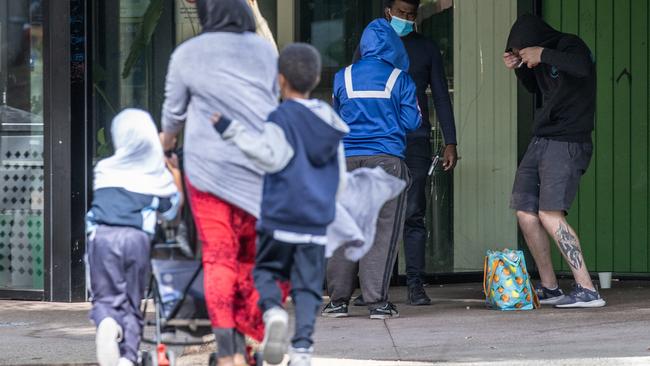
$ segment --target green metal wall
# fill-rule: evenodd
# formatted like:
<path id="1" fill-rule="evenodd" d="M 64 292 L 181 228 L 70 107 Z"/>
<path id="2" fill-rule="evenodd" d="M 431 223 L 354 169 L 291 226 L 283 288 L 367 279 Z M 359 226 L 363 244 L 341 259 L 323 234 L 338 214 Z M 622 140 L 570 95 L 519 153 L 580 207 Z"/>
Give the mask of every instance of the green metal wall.
<path id="1" fill-rule="evenodd" d="M 513 0 L 461 0 L 454 3 L 454 109 L 458 134 L 460 161 L 454 173 L 454 271 L 474 271 L 483 269 L 483 257 L 486 250 L 517 246 L 517 228 L 514 214 L 508 207 L 517 161 L 517 86 L 514 74 L 504 67 L 502 57 L 509 30 L 517 16 L 517 2 Z"/>
<path id="2" fill-rule="evenodd" d="M 593 136 L 595 145 L 594 159 L 582 182 L 578 199 L 570 214 L 570 221 L 577 230 L 581 239 L 586 262 L 590 271 L 613 271 L 621 273 L 650 273 L 649 244 L 648 172 L 649 152 L 648 106 L 650 84 L 648 80 L 650 51 L 648 44 L 650 36 L 650 9 L 647 0 L 546 0 L 543 5 L 543 17 L 554 27 L 568 33 L 578 34 L 589 46 L 596 57 L 598 78 L 597 115 L 596 130 Z M 569 270 L 555 250 L 554 261 L 558 269 Z"/>

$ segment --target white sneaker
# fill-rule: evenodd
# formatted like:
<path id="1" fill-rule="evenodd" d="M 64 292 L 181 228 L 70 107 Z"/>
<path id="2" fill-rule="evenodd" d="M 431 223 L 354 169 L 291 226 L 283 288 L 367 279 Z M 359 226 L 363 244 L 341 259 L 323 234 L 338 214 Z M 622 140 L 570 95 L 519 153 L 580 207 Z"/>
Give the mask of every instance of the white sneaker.
<path id="1" fill-rule="evenodd" d="M 134 363 L 131 361 L 127 359 L 122 357 L 123 358 L 120 358 L 118 363 L 117 366 L 134 366 Z"/>
<path id="2" fill-rule="evenodd" d="M 121 340 L 122 334 L 122 330 L 119 324 L 112 318 L 106 318 L 101 321 L 97 328 L 96 337 L 96 343 L 97 359 L 100 366 L 117 366 L 120 359 L 119 343 Z"/>
<path id="3" fill-rule="evenodd" d="M 263 314 L 263 318 L 265 325 L 265 335 L 261 347 L 264 360 L 271 365 L 276 365 L 282 362 L 288 346 L 287 338 L 288 326 L 288 315 L 286 311 L 279 307 L 275 307 L 268 310 Z"/>
<path id="4" fill-rule="evenodd" d="M 296 349 L 292 347 L 290 350 L 290 359 L 289 366 L 311 366 L 311 362 L 313 353 L 313 347 L 309 348 L 300 348 Z"/>

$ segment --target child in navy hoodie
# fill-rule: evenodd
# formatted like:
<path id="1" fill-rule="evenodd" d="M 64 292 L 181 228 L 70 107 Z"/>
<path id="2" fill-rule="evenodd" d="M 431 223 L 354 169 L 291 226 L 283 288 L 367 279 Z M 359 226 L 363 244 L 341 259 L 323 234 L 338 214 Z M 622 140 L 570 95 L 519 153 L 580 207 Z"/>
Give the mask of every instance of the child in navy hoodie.
<path id="1" fill-rule="evenodd" d="M 342 138 L 350 130 L 329 105 L 319 100 L 309 99 L 311 92 L 320 81 L 321 65 L 320 55 L 316 49 L 306 44 L 291 44 L 282 51 L 279 58 L 279 83 L 284 103 L 270 115 L 262 131 L 248 132 L 243 125 L 217 113 L 213 118 L 214 126 L 224 139 L 232 141 L 259 168 L 267 173 L 264 180 L 260 219 L 258 223 L 258 242 L 254 280 L 260 296 L 259 304 L 263 312 L 266 332 L 262 347 L 264 358 L 269 364 L 279 364 L 283 359 L 287 346 L 288 316 L 281 303 L 281 291 L 277 284 L 278 280 L 290 280 L 292 288 L 291 293 L 296 313 L 296 326 L 290 354 L 292 366 L 310 365 L 313 348 L 312 336 L 317 313 L 322 300 L 322 286 L 324 281 L 326 232 L 328 226 L 335 218 L 336 194 L 342 190 L 346 168 Z"/>

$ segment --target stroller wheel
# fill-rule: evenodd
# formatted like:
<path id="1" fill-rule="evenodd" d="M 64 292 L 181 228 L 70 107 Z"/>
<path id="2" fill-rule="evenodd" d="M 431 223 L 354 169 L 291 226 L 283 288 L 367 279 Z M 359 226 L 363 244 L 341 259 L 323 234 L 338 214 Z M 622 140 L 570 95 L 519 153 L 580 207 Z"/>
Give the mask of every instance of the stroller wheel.
<path id="1" fill-rule="evenodd" d="M 216 366 L 217 362 L 217 357 L 216 353 L 211 353 L 209 359 L 209 361 L 208 365 L 211 366 Z"/>
<path id="2" fill-rule="evenodd" d="M 140 365 L 143 366 L 158 366 L 158 363 L 157 354 L 152 352 L 147 351 L 143 351 L 141 352 L 140 361 Z"/>
<path id="3" fill-rule="evenodd" d="M 168 350 L 166 354 L 169 362 L 169 366 L 175 366 L 175 360 L 176 362 L 175 354 L 172 350 Z"/>

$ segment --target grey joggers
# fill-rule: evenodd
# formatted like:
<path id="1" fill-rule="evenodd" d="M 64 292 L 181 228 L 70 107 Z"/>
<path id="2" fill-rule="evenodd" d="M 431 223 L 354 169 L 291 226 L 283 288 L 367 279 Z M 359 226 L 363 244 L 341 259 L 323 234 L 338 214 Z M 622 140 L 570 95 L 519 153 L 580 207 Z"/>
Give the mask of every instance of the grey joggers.
<path id="1" fill-rule="evenodd" d="M 119 343 L 119 355 L 133 362 L 137 361 L 144 321 L 140 306 L 148 278 L 151 240 L 144 231 L 129 227 L 109 226 L 99 225 L 94 234 L 90 235 L 87 248 L 93 307 L 89 316 L 98 327 L 107 318 L 113 319 L 121 329 L 122 339 Z M 103 328 L 98 330 L 98 335 L 105 335 Z"/>
<path id="2" fill-rule="evenodd" d="M 336 304 L 349 303 L 356 284 L 356 276 L 358 275 L 364 300 L 370 309 L 381 307 L 387 302 L 389 285 L 398 250 L 398 244 L 403 235 L 404 219 L 406 204 L 406 193 L 404 192 L 396 198 L 386 203 L 381 210 L 379 215 L 375 240 L 371 249 L 359 263 L 352 262 L 346 259 L 342 250 L 336 251 L 333 257 L 329 259 L 327 267 L 327 287 L 332 302 Z M 380 166 L 388 173 L 409 182 L 409 172 L 403 160 L 396 157 L 384 155 L 351 157 L 347 159 L 348 170 L 353 170 L 364 167 L 372 168 Z"/>

